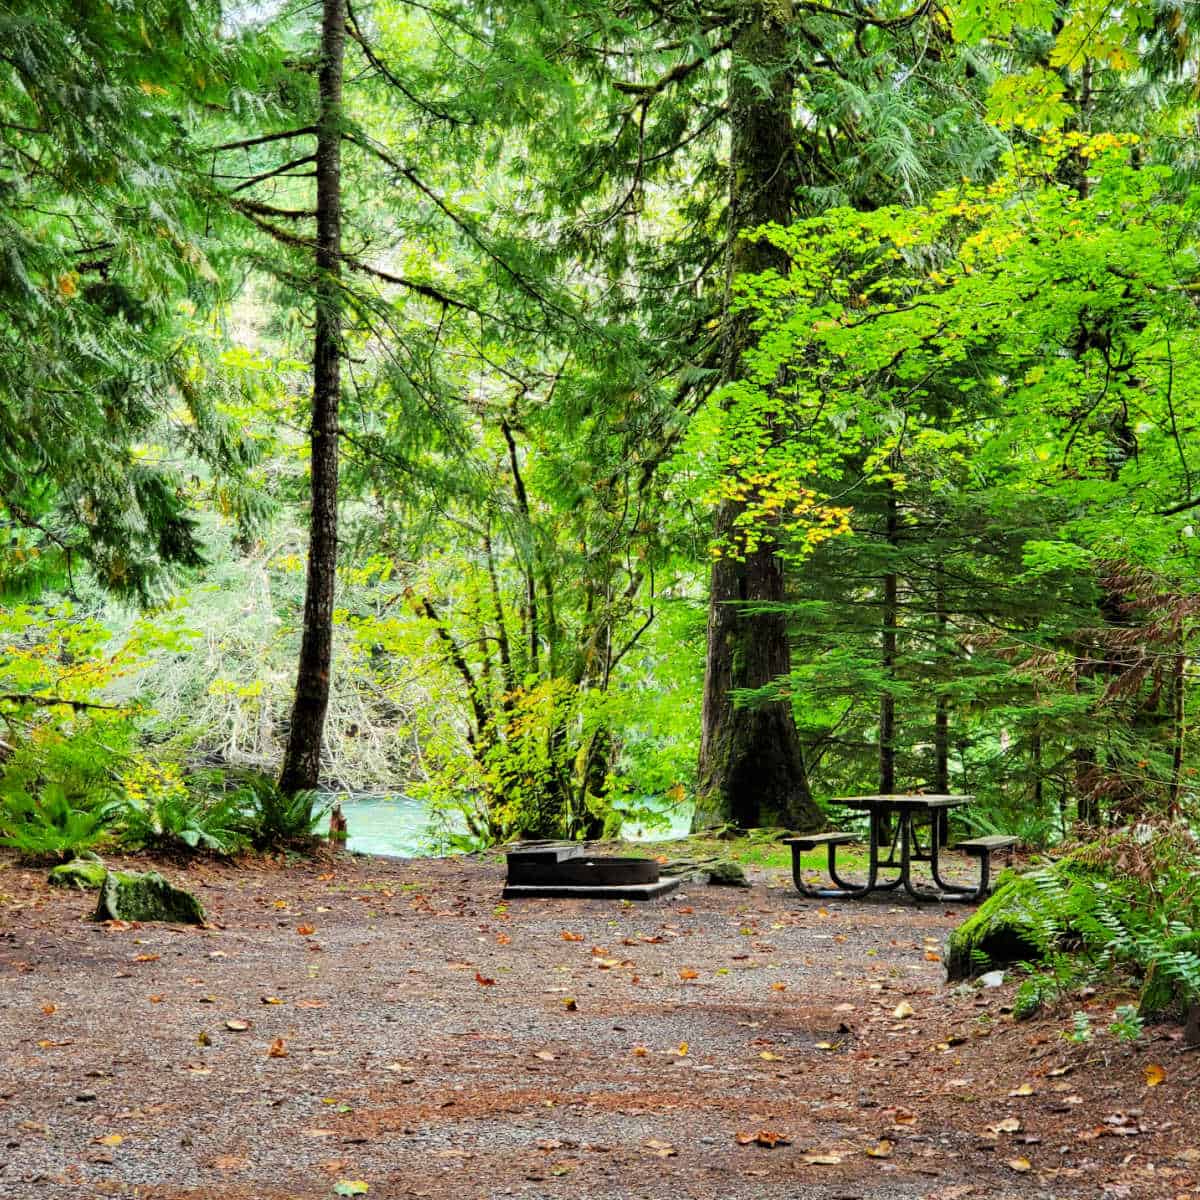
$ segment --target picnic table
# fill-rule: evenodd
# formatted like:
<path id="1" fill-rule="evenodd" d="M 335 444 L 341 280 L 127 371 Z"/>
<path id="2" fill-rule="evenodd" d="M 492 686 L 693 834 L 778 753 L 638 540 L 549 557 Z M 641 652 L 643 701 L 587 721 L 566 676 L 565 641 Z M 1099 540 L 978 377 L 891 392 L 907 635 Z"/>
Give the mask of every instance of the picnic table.
<path id="1" fill-rule="evenodd" d="M 813 898 L 858 898 L 876 891 L 893 891 L 902 887 L 913 899 L 973 901 L 987 894 L 989 887 L 991 853 L 1001 849 L 1010 852 L 1017 839 L 1008 835 L 994 835 L 960 841 L 954 849 L 980 858 L 980 878 L 974 886 L 951 883 L 942 877 L 938 854 L 948 843 L 949 811 L 968 804 L 975 798 L 971 795 L 888 794 L 834 798 L 833 804 L 869 813 L 869 860 L 867 880 L 859 885 L 840 877 L 836 863 L 836 848 L 858 839 L 855 834 L 837 831 L 783 839 L 791 846 L 793 879 L 799 892 Z M 814 888 L 804 881 L 801 868 L 801 852 L 822 846 L 827 848 L 829 874 L 835 888 Z M 913 863 L 927 863 L 935 888 L 920 887 L 913 881 L 912 872 Z M 897 870 L 895 878 L 880 879 L 880 869 Z"/>

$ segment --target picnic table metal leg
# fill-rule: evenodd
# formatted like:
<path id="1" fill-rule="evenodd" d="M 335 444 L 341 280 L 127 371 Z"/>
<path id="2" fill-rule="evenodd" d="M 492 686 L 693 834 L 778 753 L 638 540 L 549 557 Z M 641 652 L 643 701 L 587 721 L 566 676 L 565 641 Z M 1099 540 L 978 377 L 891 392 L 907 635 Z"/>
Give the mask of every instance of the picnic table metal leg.
<path id="1" fill-rule="evenodd" d="M 827 863 L 829 876 L 838 886 L 834 888 L 814 888 L 804 881 L 802 875 L 800 847 L 792 843 L 792 876 L 795 887 L 803 896 L 813 899 L 856 898 L 867 895 L 875 886 L 877 870 L 877 855 L 874 839 L 873 841 L 867 882 L 862 885 L 857 885 L 841 879 L 836 870 L 836 844 L 830 843 L 827 847 Z"/>
<path id="2" fill-rule="evenodd" d="M 980 894 L 980 888 L 987 882 L 985 877 L 979 887 L 971 887 L 947 882 L 941 877 L 939 865 L 939 848 L 935 837 L 931 851 L 930 862 L 932 879 L 940 890 L 950 894 L 946 899 L 972 899 Z"/>

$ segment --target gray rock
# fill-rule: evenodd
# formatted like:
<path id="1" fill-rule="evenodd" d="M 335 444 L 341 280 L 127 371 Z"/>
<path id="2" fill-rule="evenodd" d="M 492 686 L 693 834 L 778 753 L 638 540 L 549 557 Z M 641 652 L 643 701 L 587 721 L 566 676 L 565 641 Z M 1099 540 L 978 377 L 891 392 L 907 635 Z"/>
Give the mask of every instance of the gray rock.
<path id="1" fill-rule="evenodd" d="M 52 869 L 47 876 L 48 883 L 53 886 L 76 888 L 80 890 L 94 890 L 102 887 L 108 872 L 103 862 L 95 858 L 87 859 L 80 857 Z"/>
<path id="2" fill-rule="evenodd" d="M 738 887 L 748 888 L 750 885 L 743 869 L 738 863 L 725 859 L 706 868 L 708 872 L 708 881 L 710 885 Z"/>
<path id="3" fill-rule="evenodd" d="M 204 911 L 199 901 L 191 893 L 175 887 L 155 871 L 142 874 L 109 871 L 100 890 L 99 902 L 94 916 L 94 920 L 151 921 L 202 925 L 205 921 Z"/>

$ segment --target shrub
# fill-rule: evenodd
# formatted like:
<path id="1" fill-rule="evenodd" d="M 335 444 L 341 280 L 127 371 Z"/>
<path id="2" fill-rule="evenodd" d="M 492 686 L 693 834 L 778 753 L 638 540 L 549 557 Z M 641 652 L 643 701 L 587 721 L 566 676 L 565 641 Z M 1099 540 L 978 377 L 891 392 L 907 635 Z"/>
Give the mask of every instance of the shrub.
<path id="1" fill-rule="evenodd" d="M 14 849 L 30 859 L 63 861 L 98 844 L 109 835 L 122 795 L 116 770 L 131 736 L 131 728 L 123 721 L 81 719 L 59 727 L 35 729 L 28 742 L 13 753 L 0 780 L 0 844 Z"/>
<path id="2" fill-rule="evenodd" d="M 248 772 L 235 776 L 239 784 L 228 800 L 237 808 L 242 831 L 257 850 L 295 848 L 312 844 L 317 827 L 329 810 L 331 803 L 323 803 L 315 790 L 301 790 L 289 795 L 282 791 L 274 778 L 258 773 Z"/>

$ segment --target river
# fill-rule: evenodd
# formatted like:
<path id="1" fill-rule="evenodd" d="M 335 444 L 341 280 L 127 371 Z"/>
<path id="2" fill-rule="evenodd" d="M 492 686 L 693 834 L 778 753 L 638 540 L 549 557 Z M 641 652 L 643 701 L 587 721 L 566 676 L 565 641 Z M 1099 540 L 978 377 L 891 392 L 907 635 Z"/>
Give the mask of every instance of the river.
<path id="1" fill-rule="evenodd" d="M 347 848 L 354 852 L 400 857 L 415 857 L 447 854 L 451 849 L 445 832 L 431 825 L 429 808 L 425 803 L 402 795 L 364 794 L 342 794 L 337 795 L 347 822 Z M 635 822 L 627 823 L 621 832 L 626 839 L 651 841 L 683 836 L 688 832 L 691 816 L 691 805 L 665 806 L 662 811 L 669 821 L 669 826 L 646 827 Z M 327 818 L 321 825 L 322 833 L 327 827 Z"/>

